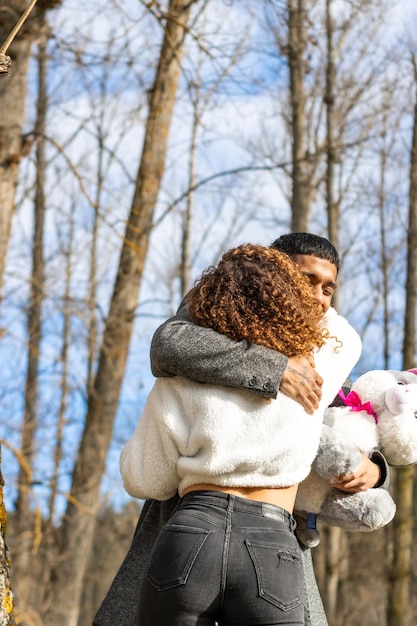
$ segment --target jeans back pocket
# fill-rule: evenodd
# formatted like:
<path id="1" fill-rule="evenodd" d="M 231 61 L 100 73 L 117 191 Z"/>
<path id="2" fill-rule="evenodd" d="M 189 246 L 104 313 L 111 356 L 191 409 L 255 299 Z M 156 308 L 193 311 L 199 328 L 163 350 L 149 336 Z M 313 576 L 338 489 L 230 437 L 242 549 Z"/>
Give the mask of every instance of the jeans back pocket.
<path id="1" fill-rule="evenodd" d="M 175 525 L 171 525 L 163 528 L 152 550 L 146 574 L 146 578 L 157 590 L 161 591 L 185 584 L 200 551 L 210 533 L 208 530 Z"/>
<path id="2" fill-rule="evenodd" d="M 256 542 L 252 540 L 246 540 L 245 542 L 256 573 L 259 595 L 283 611 L 289 611 L 302 604 L 304 591 L 303 584 L 302 566 L 298 550 L 285 545 Z"/>

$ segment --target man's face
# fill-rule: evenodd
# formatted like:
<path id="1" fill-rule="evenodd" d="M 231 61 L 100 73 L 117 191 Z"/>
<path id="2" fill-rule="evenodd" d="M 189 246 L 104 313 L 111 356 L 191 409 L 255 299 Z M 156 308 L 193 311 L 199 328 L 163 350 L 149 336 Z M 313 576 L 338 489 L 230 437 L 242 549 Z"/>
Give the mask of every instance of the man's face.
<path id="1" fill-rule="evenodd" d="M 302 272 L 310 281 L 313 295 L 317 301 L 321 304 L 324 315 L 330 307 L 333 294 L 336 288 L 337 270 L 335 265 L 329 261 L 312 255 L 298 255 L 294 258 Z"/>

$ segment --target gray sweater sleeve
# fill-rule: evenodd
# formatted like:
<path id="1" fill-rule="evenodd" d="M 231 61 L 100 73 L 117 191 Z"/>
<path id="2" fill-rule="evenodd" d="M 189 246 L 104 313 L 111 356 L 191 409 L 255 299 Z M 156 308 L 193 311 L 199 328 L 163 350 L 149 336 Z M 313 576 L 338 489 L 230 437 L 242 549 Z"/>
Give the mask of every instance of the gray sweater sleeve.
<path id="1" fill-rule="evenodd" d="M 179 375 L 199 383 L 208 383 L 245 389 L 267 398 L 276 398 L 282 375 L 287 365 L 288 358 L 277 351 L 258 345 L 252 344 L 247 341 L 235 341 L 210 329 L 192 324 L 185 306 L 181 306 L 176 315 L 169 319 L 156 330 L 151 343 L 151 365 L 153 376 L 158 377 Z"/>

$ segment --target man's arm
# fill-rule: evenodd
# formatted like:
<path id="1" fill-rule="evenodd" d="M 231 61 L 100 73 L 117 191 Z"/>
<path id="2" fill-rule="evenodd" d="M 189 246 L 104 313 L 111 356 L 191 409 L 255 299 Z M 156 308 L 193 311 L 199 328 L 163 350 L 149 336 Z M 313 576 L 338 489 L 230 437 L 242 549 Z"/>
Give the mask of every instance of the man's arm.
<path id="1" fill-rule="evenodd" d="M 151 343 L 151 363 L 152 373 L 157 377 L 178 375 L 197 382 L 216 384 L 245 389 L 267 398 L 275 398 L 279 389 L 303 405 L 307 413 L 312 413 L 317 406 L 321 395 L 322 380 L 308 359 L 303 357 L 290 359 L 274 350 L 245 341 L 234 341 L 210 329 L 195 325 L 191 322 L 185 306 L 181 306 L 176 316 L 172 317 L 156 330 Z"/>
<path id="2" fill-rule="evenodd" d="M 382 487 L 388 490 L 390 480 L 388 464 L 383 454 L 379 451 L 375 450 L 369 458 L 362 454 L 362 461 L 359 469 L 355 472 L 344 476 L 336 477 L 333 482 L 334 486 L 347 493 L 355 493 L 369 489 Z M 352 384 L 350 378 L 343 384 L 343 391 L 345 395 L 349 393 Z M 330 406 L 345 406 L 340 397 L 336 397 Z"/>
<path id="3" fill-rule="evenodd" d="M 389 469 L 385 458 L 382 453 L 375 450 L 369 458 L 362 454 L 362 462 L 358 470 L 354 473 L 335 478 L 332 484 L 339 489 L 347 493 L 354 493 L 367 490 L 367 489 L 381 487 L 388 489 L 389 485 Z"/>

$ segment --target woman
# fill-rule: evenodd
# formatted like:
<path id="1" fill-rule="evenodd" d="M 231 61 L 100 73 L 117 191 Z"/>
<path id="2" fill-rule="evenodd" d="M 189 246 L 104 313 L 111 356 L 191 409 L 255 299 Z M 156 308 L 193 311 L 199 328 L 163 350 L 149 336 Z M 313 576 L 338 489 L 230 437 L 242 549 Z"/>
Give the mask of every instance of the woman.
<path id="1" fill-rule="evenodd" d="M 139 599 L 137 623 L 141 626 L 178 626 L 242 624 L 304 624 L 302 573 L 292 514 L 298 483 L 307 476 L 318 446 L 323 412 L 337 392 L 360 355 L 360 338 L 346 321 L 331 309 L 322 323 L 323 311 L 311 294 L 311 287 L 294 263 L 283 253 L 262 246 L 244 245 L 225 253 L 217 267 L 209 269 L 190 292 L 187 303 L 189 312 L 195 323 L 212 328 L 236 340 L 257 343 L 291 356 L 314 355 L 316 368 L 324 380 L 320 409 L 311 417 L 300 405 L 283 394 L 269 402 L 241 390 L 195 383 L 178 377 L 157 379 L 135 432 L 121 454 L 121 470 L 125 488 L 134 497 L 166 500 L 179 491 L 180 503 L 154 546 Z"/>

